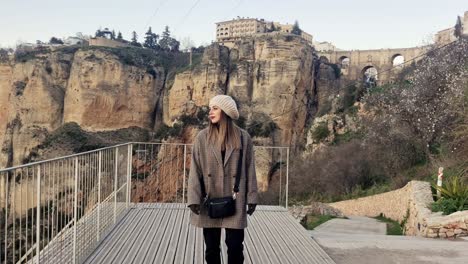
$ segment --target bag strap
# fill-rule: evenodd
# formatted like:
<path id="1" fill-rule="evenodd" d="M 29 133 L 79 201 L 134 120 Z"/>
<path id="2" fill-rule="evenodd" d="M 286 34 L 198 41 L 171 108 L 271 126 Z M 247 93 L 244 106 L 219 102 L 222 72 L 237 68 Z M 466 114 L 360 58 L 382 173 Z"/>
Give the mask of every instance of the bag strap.
<path id="1" fill-rule="evenodd" d="M 242 169 L 242 162 L 244 149 L 243 146 L 243 139 L 242 130 L 241 133 L 241 143 L 240 156 L 238 162 L 238 167 L 236 176 L 235 183 L 233 190 L 234 193 L 238 193 L 239 192 L 239 188 L 240 180 Z"/>
<path id="2" fill-rule="evenodd" d="M 244 148 L 243 145 L 243 138 L 242 131 L 240 131 L 241 133 L 241 143 L 240 156 L 238 162 L 238 167 L 236 176 L 235 183 L 233 190 L 234 193 L 238 193 L 239 191 L 240 180 L 242 169 L 242 161 Z M 201 194 L 205 201 L 208 197 L 208 195 L 206 192 L 205 185 L 203 179 L 203 173 L 199 178 L 201 189 Z"/>

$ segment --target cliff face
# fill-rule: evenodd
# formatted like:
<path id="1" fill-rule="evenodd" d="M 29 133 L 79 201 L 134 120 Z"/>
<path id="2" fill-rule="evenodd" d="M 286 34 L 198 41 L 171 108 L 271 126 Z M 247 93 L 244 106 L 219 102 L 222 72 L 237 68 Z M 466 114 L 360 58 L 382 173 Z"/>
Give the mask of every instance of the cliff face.
<path id="1" fill-rule="evenodd" d="M 51 53 L 43 55 L 39 58 L 22 63 L 18 63 L 11 67 L 11 70 L 2 71 L 0 79 L 3 84 L 0 87 L 2 94 L 8 94 L 6 102 L 2 102 L 2 108 L 7 108 L 7 115 L 1 117 L 7 120 L 3 140 L 3 144 L 0 159 L 0 165 L 4 166 L 7 165 L 19 164 L 24 157 L 28 155 L 31 148 L 42 142 L 47 132 L 55 129 L 62 124 L 63 106 L 63 102 L 70 70 L 72 56 L 67 54 L 59 53 Z"/>
<path id="2" fill-rule="evenodd" d="M 12 86 L 10 85 L 12 76 L 12 70 L 13 70 L 11 66 L 7 64 L 0 64 L 0 148 L 5 135 L 6 126 L 8 121 L 8 116 L 10 105 L 9 103 L 11 90 Z"/>
<path id="3" fill-rule="evenodd" d="M 168 95 L 168 112 L 164 120 L 166 124 L 171 124 L 176 117 L 182 114 L 192 114 L 197 107 L 207 105 L 210 98 L 215 94 L 224 93 L 231 95 L 236 99 L 242 116 L 249 120 L 254 120 L 260 122 L 274 122 L 278 128 L 272 138 L 270 144 L 281 145 L 297 144 L 301 140 L 308 113 L 307 106 L 311 102 L 314 86 L 314 56 L 313 49 L 298 38 L 290 36 L 264 36 L 258 38 L 246 40 L 237 44 L 230 50 L 222 46 L 211 46 L 205 53 L 202 63 L 190 71 L 177 75 L 174 83 Z"/>
<path id="4" fill-rule="evenodd" d="M 68 122 L 75 122 L 88 131 L 108 131 L 135 126 L 151 130 L 159 128 L 160 120 L 170 126 L 183 114 L 194 116 L 202 106 L 207 106 L 210 98 L 217 94 L 228 94 L 235 98 L 248 128 L 257 128 L 268 123 L 268 131 L 255 136 L 257 141 L 267 145 L 302 146 L 306 141 L 307 128 L 311 126 L 310 118 L 316 111 L 315 107 L 324 97 L 317 97 L 317 93 L 335 93 L 327 87 L 337 85 L 328 82 L 325 74 L 322 81 L 314 79 L 318 72 L 317 59 L 313 49 L 298 37 L 281 35 L 266 35 L 240 41 L 231 49 L 215 44 L 207 47 L 199 63 L 195 63 L 190 70 L 179 72 L 172 78 L 166 76 L 171 69 L 160 67 L 132 66 L 110 51 L 101 49 L 80 49 L 75 52 L 63 52 L 57 51 L 41 54 L 24 62 L 0 65 L 0 141 L 2 145 L 0 156 L 0 167 L 20 164 L 32 149 L 43 141 L 47 134 Z"/>
<path id="5" fill-rule="evenodd" d="M 182 114 L 194 114 L 198 106 L 208 105 L 208 100 L 212 97 L 218 94 L 225 94 L 229 73 L 229 50 L 225 47 L 219 46 L 215 44 L 206 49 L 200 65 L 194 66 L 194 69 L 180 73 L 175 76 L 174 84 L 169 89 L 165 102 L 163 111 L 164 123 L 171 125 L 174 120 Z"/>
<path id="6" fill-rule="evenodd" d="M 63 122 L 76 122 L 84 129 L 90 131 L 98 131 L 113 130 L 133 126 L 137 126 L 150 129 L 153 124 L 154 109 L 164 86 L 164 68 L 154 68 L 153 75 L 148 73 L 147 70 L 123 64 L 114 55 L 100 51 L 86 50 L 76 52 L 70 74 L 64 104 Z"/>
<path id="7" fill-rule="evenodd" d="M 0 138 L 2 145 L 0 156 L 0 167 L 16 165 L 21 164 L 24 158 L 28 156 L 31 149 L 43 142 L 47 134 L 68 122 L 76 122 L 84 129 L 90 131 L 100 131 L 113 130 L 135 126 L 152 129 L 156 104 L 160 97 L 164 84 L 165 73 L 163 68 L 145 69 L 124 64 L 115 56 L 108 52 L 96 50 L 79 50 L 75 53 L 59 52 L 50 52 L 38 55 L 34 58 L 23 62 L 18 62 L 12 65 L 4 64 L 0 65 Z"/>

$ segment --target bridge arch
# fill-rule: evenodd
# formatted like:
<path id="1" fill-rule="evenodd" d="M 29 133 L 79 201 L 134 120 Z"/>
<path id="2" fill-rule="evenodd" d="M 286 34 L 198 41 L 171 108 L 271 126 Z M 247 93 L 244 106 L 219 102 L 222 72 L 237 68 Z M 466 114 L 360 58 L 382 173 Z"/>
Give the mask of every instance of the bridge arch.
<path id="1" fill-rule="evenodd" d="M 391 58 L 392 66 L 395 67 L 401 67 L 403 66 L 405 62 L 405 58 L 402 54 L 398 53 L 395 53 Z"/>
<path id="2" fill-rule="evenodd" d="M 372 87 L 376 86 L 378 79 L 378 71 L 376 67 L 372 65 L 366 65 L 361 71 L 361 77 L 363 81 L 368 87 Z"/>
<path id="3" fill-rule="evenodd" d="M 350 61 L 349 57 L 345 56 L 341 56 L 338 61 L 341 66 L 342 69 L 347 69 L 350 65 Z"/>

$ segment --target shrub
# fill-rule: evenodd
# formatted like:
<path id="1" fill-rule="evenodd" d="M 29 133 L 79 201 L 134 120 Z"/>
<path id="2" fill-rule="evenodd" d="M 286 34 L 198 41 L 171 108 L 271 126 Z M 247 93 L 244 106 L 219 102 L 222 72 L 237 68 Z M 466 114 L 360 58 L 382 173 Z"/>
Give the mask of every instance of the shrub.
<path id="1" fill-rule="evenodd" d="M 311 230 L 312 230 L 318 226 L 332 219 L 336 218 L 335 216 L 329 215 L 319 215 L 307 214 L 303 219 L 301 223 L 306 229 Z"/>
<path id="2" fill-rule="evenodd" d="M 433 188 L 440 191 L 442 198 L 432 204 L 432 211 L 441 211 L 445 214 L 449 214 L 457 211 L 468 210 L 468 186 L 461 177 L 453 176 L 446 180 L 444 186 L 437 186 L 433 184 Z"/>
<path id="3" fill-rule="evenodd" d="M 250 135 L 252 136 L 265 137 L 269 137 L 271 134 L 277 127 L 276 123 L 272 121 L 263 123 L 259 121 L 253 120 L 248 126 L 247 130 Z"/>
<path id="4" fill-rule="evenodd" d="M 325 122 L 320 122 L 317 127 L 316 126 L 312 132 L 312 138 L 316 141 L 318 142 L 328 137 L 329 136 L 329 132 L 327 123 Z"/>
<path id="5" fill-rule="evenodd" d="M 437 201 L 431 204 L 431 210 L 434 212 L 441 212 L 445 215 L 451 214 L 457 211 L 466 210 L 468 210 L 468 205 L 464 205 L 462 208 L 460 205 L 461 201 L 450 198 L 442 198 Z"/>
<path id="6" fill-rule="evenodd" d="M 85 144 L 88 138 L 86 132 L 82 130 L 78 124 L 74 122 L 69 122 L 71 123 L 66 123 L 49 135 L 46 138 L 42 145 L 44 148 L 49 146 L 53 144 L 70 142 L 74 142 L 81 146 Z"/>

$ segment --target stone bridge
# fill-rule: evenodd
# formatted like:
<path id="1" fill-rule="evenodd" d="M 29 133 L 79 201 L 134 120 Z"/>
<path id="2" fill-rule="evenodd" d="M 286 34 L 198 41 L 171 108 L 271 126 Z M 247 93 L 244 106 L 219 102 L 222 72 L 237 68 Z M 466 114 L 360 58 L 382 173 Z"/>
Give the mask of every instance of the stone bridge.
<path id="1" fill-rule="evenodd" d="M 356 80 L 366 78 L 371 74 L 380 84 L 384 83 L 391 82 L 396 75 L 405 65 L 410 65 L 405 63 L 406 62 L 415 58 L 420 59 L 420 55 L 426 52 L 430 48 L 427 46 L 420 47 L 393 49 L 363 50 L 340 51 L 318 52 L 318 53 L 322 60 L 339 65 L 342 73 L 347 79 Z"/>

